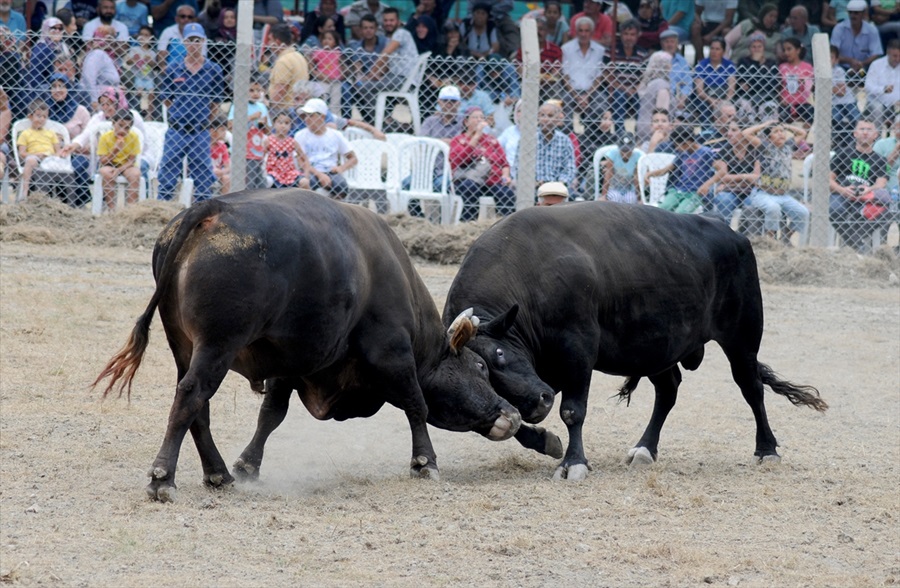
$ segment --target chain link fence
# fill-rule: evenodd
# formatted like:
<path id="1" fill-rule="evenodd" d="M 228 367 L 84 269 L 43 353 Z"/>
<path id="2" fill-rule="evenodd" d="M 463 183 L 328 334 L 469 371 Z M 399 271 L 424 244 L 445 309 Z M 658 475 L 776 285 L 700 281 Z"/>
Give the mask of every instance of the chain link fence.
<path id="1" fill-rule="evenodd" d="M 814 74 L 810 64 L 739 61 L 734 67 L 703 62 L 693 68 L 676 52 L 589 55 L 568 44 L 557 54 L 541 53 L 538 133 L 523 137 L 516 119 L 524 84 L 522 63 L 492 55 L 485 59 L 396 52 L 388 57 L 361 47 L 301 46 L 309 75 L 293 79 L 278 105 L 270 102 L 279 47 L 266 35 L 248 51 L 251 62 L 237 68 L 236 44 L 207 42 L 201 46 L 214 70 L 205 84 L 186 83 L 182 64 L 189 44 L 173 41 L 161 53 L 158 41 L 149 37 L 131 40 L 63 38 L 55 43 L 36 36 L 19 42 L 7 34 L 1 39 L 0 82 L 10 117 L 4 131 L 4 202 L 22 199 L 24 185 L 97 212 L 143 197 L 191 202 L 229 192 L 233 183 L 250 187 L 304 185 L 304 179 L 351 202 L 369 203 L 380 212 L 399 211 L 465 221 L 515 211 L 517 188 L 535 196 L 541 183 L 562 182 L 570 200 L 642 201 L 677 211 L 717 215 L 748 235 L 768 235 L 794 245 L 822 242 L 867 252 L 882 244 L 897 245 L 897 170 L 896 145 L 900 130 L 889 108 L 875 113 L 866 107 L 863 87 L 835 79 L 828 128 L 832 154 L 829 210 L 812 205 L 813 166 Z M 295 147 L 306 118 L 302 109 L 311 98 L 322 98 L 328 109 L 327 119 L 358 158 L 354 168 L 346 157 L 346 146 L 304 143 L 311 153 Z M 140 148 L 132 160 L 113 157 L 109 150 L 122 151 L 112 121 L 122 109 L 130 111 Z M 423 191 L 412 149 L 403 145 L 415 136 L 437 139 L 446 146 L 427 152 L 432 191 Z M 41 102 L 46 106 L 46 127 L 60 137 L 50 148 L 25 132 Z M 241 83 L 250 89 L 247 129 L 233 128 L 233 96 Z M 810 236 L 813 216 L 825 214 L 827 235 Z M 519 177 L 522 157 L 534 158 L 535 179 Z M 342 180 L 317 181 L 317 176 L 339 166 Z M 231 169 L 232 155 L 240 152 L 245 164 Z M 370 140 L 386 142 L 390 147 L 374 148 Z"/>

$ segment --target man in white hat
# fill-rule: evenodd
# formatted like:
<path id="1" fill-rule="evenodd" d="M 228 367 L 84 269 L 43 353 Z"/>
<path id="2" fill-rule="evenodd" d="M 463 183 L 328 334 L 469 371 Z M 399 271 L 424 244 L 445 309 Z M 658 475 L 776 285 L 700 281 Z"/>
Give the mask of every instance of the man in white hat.
<path id="1" fill-rule="evenodd" d="M 451 139 L 463 132 L 461 120 L 458 116 L 461 102 L 461 92 L 455 85 L 448 85 L 441 88 L 438 95 L 437 111 L 429 116 L 422 122 L 419 132 L 419 136 L 440 139 L 449 144 Z"/>
<path id="2" fill-rule="evenodd" d="M 864 0 L 850 0 L 847 5 L 848 18 L 838 23 L 832 31 L 831 44 L 838 48 L 839 57 L 838 63 L 847 70 L 858 75 L 866 70 L 870 64 L 884 54 L 878 29 L 871 23 L 863 19 L 868 10 L 868 3 Z"/>
<path id="3" fill-rule="evenodd" d="M 312 98 L 300 110 L 306 124 L 305 128 L 296 133 L 294 137 L 307 156 L 306 160 L 308 167 L 303 172 L 309 179 L 312 191 L 322 187 L 329 192 L 334 199 L 346 199 L 348 192 L 348 185 L 343 173 L 357 165 L 358 160 L 349 143 L 340 132 L 326 125 L 327 105 L 322 99 Z"/>
<path id="4" fill-rule="evenodd" d="M 567 187 L 561 182 L 548 182 L 541 185 L 538 189 L 537 197 L 538 201 L 538 206 L 549 206 L 561 203 L 568 200 L 569 194 Z"/>

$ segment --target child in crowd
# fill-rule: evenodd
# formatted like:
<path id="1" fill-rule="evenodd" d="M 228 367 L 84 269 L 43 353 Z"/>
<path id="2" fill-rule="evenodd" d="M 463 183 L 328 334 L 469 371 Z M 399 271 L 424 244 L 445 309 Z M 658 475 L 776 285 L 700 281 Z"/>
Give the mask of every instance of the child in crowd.
<path id="1" fill-rule="evenodd" d="M 312 50 L 311 55 L 311 77 L 321 85 L 320 95 L 327 96 L 330 109 L 335 112 L 340 112 L 342 71 L 341 70 L 341 52 L 339 39 L 335 31 L 323 31 L 319 36 L 320 47 Z"/>
<path id="2" fill-rule="evenodd" d="M 640 147 L 645 153 L 662 152 L 667 150 L 663 147 L 668 147 L 669 137 L 672 130 L 672 124 L 668 110 L 663 108 L 657 108 L 652 111 L 651 119 L 650 138 Z"/>
<path id="3" fill-rule="evenodd" d="M 42 100 L 34 100 L 29 104 L 27 117 L 31 122 L 31 128 L 24 130 L 18 134 L 16 144 L 20 159 L 24 161 L 23 172 L 21 178 L 22 194 L 27 197 L 29 190 L 29 184 L 34 171 L 40 166 L 41 161 L 48 157 L 58 155 L 61 149 L 60 140 L 56 133 L 44 127 L 49 117 L 49 106 Z"/>
<path id="4" fill-rule="evenodd" d="M 132 74 L 134 87 L 140 97 L 141 111 L 146 115 L 152 113 L 153 105 L 153 95 L 155 87 L 155 66 L 157 59 L 157 54 L 153 47 L 153 32 L 150 26 L 141 26 L 137 38 L 138 44 L 131 47 L 126 57 L 125 64 Z"/>
<path id="5" fill-rule="evenodd" d="M 226 194 L 231 192 L 231 161 L 229 147 L 226 141 L 226 135 L 228 122 L 223 116 L 217 116 L 210 125 L 211 139 L 211 155 L 213 168 L 213 172 L 219 182 L 220 188 L 220 194 Z"/>
<path id="6" fill-rule="evenodd" d="M 347 181 L 341 174 L 357 165 L 358 160 L 350 145 L 340 132 L 327 126 L 325 120 L 328 109 L 324 101 L 315 98 L 307 101 L 301 110 L 307 126 L 295 135 L 298 148 L 306 154 L 306 165 L 305 174 L 309 181 L 311 189 L 323 188 L 330 191 L 333 198 L 344 199 L 348 193 Z"/>
<path id="7" fill-rule="evenodd" d="M 307 169 L 309 165 L 303 150 L 295 139 L 289 134 L 292 122 L 289 114 L 284 111 L 275 116 L 273 123 L 274 132 L 264 140 L 264 149 L 266 156 L 266 172 L 274 188 L 297 187 L 309 189 L 310 183 L 308 179 L 301 174 L 301 169 Z"/>
<path id="8" fill-rule="evenodd" d="M 635 139 L 633 133 L 625 132 L 618 141 L 618 145 L 607 154 L 605 162 L 605 173 L 604 182 L 600 196 L 600 200 L 630 204 L 639 204 L 643 202 L 638 197 L 637 166 L 638 156 L 634 151 Z"/>
<path id="9" fill-rule="evenodd" d="M 652 178 L 670 173 L 669 188 L 659 204 L 659 208 L 680 213 L 691 213 L 697 210 L 708 196 L 711 188 L 727 171 L 725 165 L 710 148 L 699 145 L 692 128 L 686 125 L 682 125 L 675 128 L 671 135 L 671 142 L 675 149 L 676 157 L 672 164 L 664 168 L 647 172 L 646 183 Z"/>
<path id="10" fill-rule="evenodd" d="M 793 37 L 786 39 L 783 43 L 783 49 L 785 61 L 778 66 L 782 80 L 782 87 L 780 95 L 781 103 L 781 119 L 786 122 L 799 120 L 808 125 L 812 123 L 813 117 L 813 107 L 810 102 L 814 78 L 814 71 L 811 64 L 803 60 L 805 49 L 799 40 Z"/>
<path id="11" fill-rule="evenodd" d="M 126 203 L 136 203 L 138 199 L 138 192 L 141 175 L 138 159 L 141 154 L 140 140 L 136 132 L 132 127 L 134 121 L 132 113 L 125 108 L 116 112 L 112 119 L 113 129 L 100 135 L 97 146 L 97 153 L 100 165 L 99 172 L 102 178 L 104 200 L 108 209 L 113 210 L 116 204 L 116 179 L 121 175 L 125 177 L 128 183 L 126 194 Z"/>
<path id="12" fill-rule="evenodd" d="M 247 144 L 246 189 L 261 189 L 267 187 L 263 164 L 264 154 L 263 144 L 270 123 L 268 109 L 262 100 L 264 93 L 263 86 L 259 79 L 253 78 L 250 83 L 249 90 Z M 229 128 L 233 131 L 234 107 L 233 103 L 228 116 Z"/>
<path id="13" fill-rule="evenodd" d="M 795 140 L 800 141 L 806 137 L 806 131 L 802 128 L 781 123 L 777 121 L 770 120 L 744 130 L 743 134 L 749 144 L 758 148 L 761 172 L 755 188 L 747 200 L 747 206 L 764 211 L 764 229 L 769 237 L 774 238 L 780 228 L 783 214 L 791 220 L 791 226 L 784 229 L 782 239 L 785 243 L 789 242 L 792 232 L 804 233 L 809 220 L 810 212 L 804 205 L 788 194 L 790 188 L 792 172 L 792 158 L 795 148 Z M 764 138 L 757 137 L 761 131 L 765 134 Z"/>

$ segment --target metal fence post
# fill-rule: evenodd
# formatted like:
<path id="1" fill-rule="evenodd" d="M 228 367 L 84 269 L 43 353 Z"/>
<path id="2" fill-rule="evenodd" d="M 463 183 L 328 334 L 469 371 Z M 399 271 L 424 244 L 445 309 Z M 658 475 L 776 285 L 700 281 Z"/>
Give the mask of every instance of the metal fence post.
<path id="1" fill-rule="evenodd" d="M 253 40 L 252 18 L 253 14 L 253 0 L 239 0 L 238 13 L 237 41 L 234 67 L 232 97 L 234 108 L 234 115 L 232 129 L 232 191 L 240 191 L 246 188 L 246 173 L 248 118 L 249 89 L 252 60 L 251 52 Z"/>
<path id="2" fill-rule="evenodd" d="M 812 186 L 810 230 L 810 245 L 820 247 L 827 246 L 829 204 L 830 198 L 830 156 L 832 140 L 832 71 L 831 65 L 829 36 L 824 33 L 814 34 L 812 41 L 814 73 L 814 105 L 815 109 L 813 130 L 815 140 L 813 146 L 814 159 L 811 182 Z"/>
<path id="3" fill-rule="evenodd" d="M 534 205 L 535 193 L 537 143 L 537 117 L 540 87 L 540 51 L 537 38 L 537 22 L 530 18 L 521 20 L 522 58 L 522 106 L 519 118 L 520 142 L 518 152 L 518 168 L 516 182 L 516 211 Z"/>

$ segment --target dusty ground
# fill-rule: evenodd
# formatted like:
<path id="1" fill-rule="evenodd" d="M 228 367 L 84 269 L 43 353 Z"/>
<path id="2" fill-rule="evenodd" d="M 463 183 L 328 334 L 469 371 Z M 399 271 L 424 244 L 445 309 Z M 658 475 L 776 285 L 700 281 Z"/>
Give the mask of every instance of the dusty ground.
<path id="1" fill-rule="evenodd" d="M 648 469 L 628 469 L 621 461 L 649 418 L 653 395 L 646 385 L 638 389 L 629 408 L 610 399 L 620 379 L 595 375 L 585 441 L 594 470 L 587 482 L 572 484 L 549 481 L 555 461 L 527 452 L 512 442 L 491 443 L 475 435 L 432 431 L 443 479 L 435 484 L 407 479 L 410 436 L 402 412 L 388 406 L 371 419 L 340 423 L 316 421 L 297 403 L 270 442 L 260 482 L 213 493 L 202 486 L 200 464 L 191 440 L 182 449 L 177 503 L 162 505 L 144 499 L 145 473 L 159 448 L 174 387 L 175 370 L 157 322 L 131 401 L 100 398 L 86 386 L 118 347 L 153 291 L 149 263 L 151 242 L 171 210 L 157 207 L 94 220 L 43 202 L 0 208 L 0 582 L 81 586 L 212 585 L 412 586 L 431 585 L 540 586 L 876 586 L 900 583 L 900 293 L 896 260 L 886 253 L 869 258 L 828 251 L 786 252 L 759 244 L 767 322 L 761 357 L 789 379 L 818 386 L 832 409 L 823 416 L 768 393 L 768 412 L 785 461 L 774 467 L 753 464 L 753 420 L 717 348 L 710 347 L 701 370 L 686 374 L 679 401 L 662 435 L 660 462 Z M 229 375 L 212 404 L 213 434 L 227 461 L 233 460 L 251 437 L 260 400 L 240 377 Z M 450 242 L 462 250 L 479 229 L 466 226 L 449 235 L 399 219 L 396 227 L 409 247 L 429 257 Z M 420 262 L 418 266 L 440 307 L 457 266 Z M 564 428 L 554 414 L 547 425 L 564 437 Z"/>

